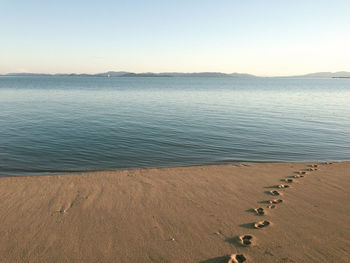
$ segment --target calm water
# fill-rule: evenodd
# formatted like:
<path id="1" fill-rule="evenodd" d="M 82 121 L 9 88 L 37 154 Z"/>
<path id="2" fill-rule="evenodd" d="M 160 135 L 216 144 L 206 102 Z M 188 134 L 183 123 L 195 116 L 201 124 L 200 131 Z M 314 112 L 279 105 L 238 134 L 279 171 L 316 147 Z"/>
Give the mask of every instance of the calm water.
<path id="1" fill-rule="evenodd" d="M 147 167 L 163 167 L 244 161 L 282 161 L 341 160 L 350 159 L 350 79 L 235 79 L 191 78 L 123 78 L 37 77 L 0 77 L 0 176 L 17 175 L 36 175 L 56 172 Z"/>

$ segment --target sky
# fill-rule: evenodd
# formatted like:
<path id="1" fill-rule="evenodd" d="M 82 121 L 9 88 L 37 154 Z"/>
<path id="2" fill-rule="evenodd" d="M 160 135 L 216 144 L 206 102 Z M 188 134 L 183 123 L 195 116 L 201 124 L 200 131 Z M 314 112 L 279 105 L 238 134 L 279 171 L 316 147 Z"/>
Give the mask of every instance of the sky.
<path id="1" fill-rule="evenodd" d="M 294 75 L 322 71 L 350 71 L 350 0 L 344 0 L 214 0 L 98 0 L 0 0 L 0 74 L 15 72 L 54 73 L 95 73 L 109 71 L 155 72 L 235 72 L 248 73 L 264 76 L 277 76 Z"/>

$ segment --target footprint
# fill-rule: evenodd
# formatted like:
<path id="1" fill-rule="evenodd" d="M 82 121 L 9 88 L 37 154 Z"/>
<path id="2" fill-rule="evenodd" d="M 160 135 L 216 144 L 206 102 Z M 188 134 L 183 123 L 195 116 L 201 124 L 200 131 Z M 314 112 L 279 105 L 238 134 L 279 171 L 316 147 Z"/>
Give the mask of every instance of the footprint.
<path id="1" fill-rule="evenodd" d="M 319 167 L 318 166 L 317 164 L 312 164 L 314 165 L 310 165 L 310 167 L 315 168 Z"/>
<path id="2" fill-rule="evenodd" d="M 289 185 L 281 184 L 276 187 L 283 189 L 281 188 L 289 188 L 290 186 Z"/>
<path id="3" fill-rule="evenodd" d="M 230 257 L 229 261 L 227 262 L 230 263 L 241 263 L 246 262 L 247 259 L 246 258 L 243 254 L 232 254 Z"/>
<path id="4" fill-rule="evenodd" d="M 301 178 L 305 176 L 303 175 L 295 175 L 292 177 L 297 178 Z"/>
<path id="5" fill-rule="evenodd" d="M 276 205 L 268 205 L 267 207 L 268 209 L 272 209 L 276 208 Z"/>
<path id="6" fill-rule="evenodd" d="M 253 210 L 257 213 L 255 214 L 262 216 L 260 215 L 265 215 L 265 212 L 264 208 L 260 207 L 261 208 L 257 208 Z"/>
<path id="7" fill-rule="evenodd" d="M 272 200 L 269 200 L 269 203 L 272 204 L 278 204 L 283 202 L 283 200 L 281 199 L 276 199 Z"/>
<path id="8" fill-rule="evenodd" d="M 301 175 L 306 175 L 308 173 L 305 171 L 299 171 L 298 174 Z"/>
<path id="9" fill-rule="evenodd" d="M 259 229 L 269 226 L 271 223 L 269 221 L 265 220 L 266 221 L 261 221 L 257 222 L 254 224 L 254 228 Z"/>
<path id="10" fill-rule="evenodd" d="M 305 170 L 310 171 L 316 171 L 317 169 L 318 168 L 314 168 L 310 167 L 312 168 L 308 168 Z"/>
<path id="11" fill-rule="evenodd" d="M 283 181 L 289 183 L 293 183 L 294 182 L 293 179 L 289 178 L 285 178 L 287 179 L 283 179 Z"/>
<path id="12" fill-rule="evenodd" d="M 271 193 L 269 194 L 276 196 L 278 196 L 282 194 L 276 190 L 272 190 L 268 192 Z"/>
<path id="13" fill-rule="evenodd" d="M 254 237 L 251 235 L 242 235 L 244 236 L 240 236 L 239 239 L 242 245 L 248 246 L 252 245 Z"/>

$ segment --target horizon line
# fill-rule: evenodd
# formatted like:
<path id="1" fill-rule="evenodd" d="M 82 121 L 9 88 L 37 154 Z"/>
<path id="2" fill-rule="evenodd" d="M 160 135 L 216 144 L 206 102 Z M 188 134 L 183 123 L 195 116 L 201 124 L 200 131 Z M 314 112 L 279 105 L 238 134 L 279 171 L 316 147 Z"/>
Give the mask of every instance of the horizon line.
<path id="1" fill-rule="evenodd" d="M 18 75 L 23 74 L 23 75 L 27 74 L 40 75 L 89 75 L 93 76 L 95 75 L 112 73 L 139 74 L 153 74 L 157 75 L 162 74 L 220 74 L 231 75 L 236 74 L 245 75 L 249 75 L 253 77 L 291 77 L 306 76 L 312 74 L 330 74 L 343 73 L 350 74 L 350 71 L 340 70 L 342 71 L 324 71 L 304 73 L 295 75 L 256 75 L 251 73 L 241 72 L 229 72 L 231 73 L 216 71 L 194 71 L 190 72 L 172 71 L 165 71 L 155 72 L 149 71 L 139 72 L 120 70 L 117 71 L 113 70 L 107 70 L 109 71 L 90 73 L 79 73 L 75 72 L 67 73 L 59 73 L 27 72 L 16 72 L 0 73 L 0 76 Z"/>

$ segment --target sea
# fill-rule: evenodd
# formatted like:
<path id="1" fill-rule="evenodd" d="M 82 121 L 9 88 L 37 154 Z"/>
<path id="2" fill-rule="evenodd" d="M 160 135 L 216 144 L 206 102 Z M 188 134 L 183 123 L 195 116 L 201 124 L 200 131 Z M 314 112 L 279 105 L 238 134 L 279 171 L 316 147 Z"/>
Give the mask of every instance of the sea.
<path id="1" fill-rule="evenodd" d="M 75 173 L 91 171 L 218 164 L 264 162 L 342 161 L 350 159 L 350 79 L 322 78 L 249 78 L 129 77 L 28 76 L 0 76 L 0 176 L 52 175 L 62 173 Z"/>

